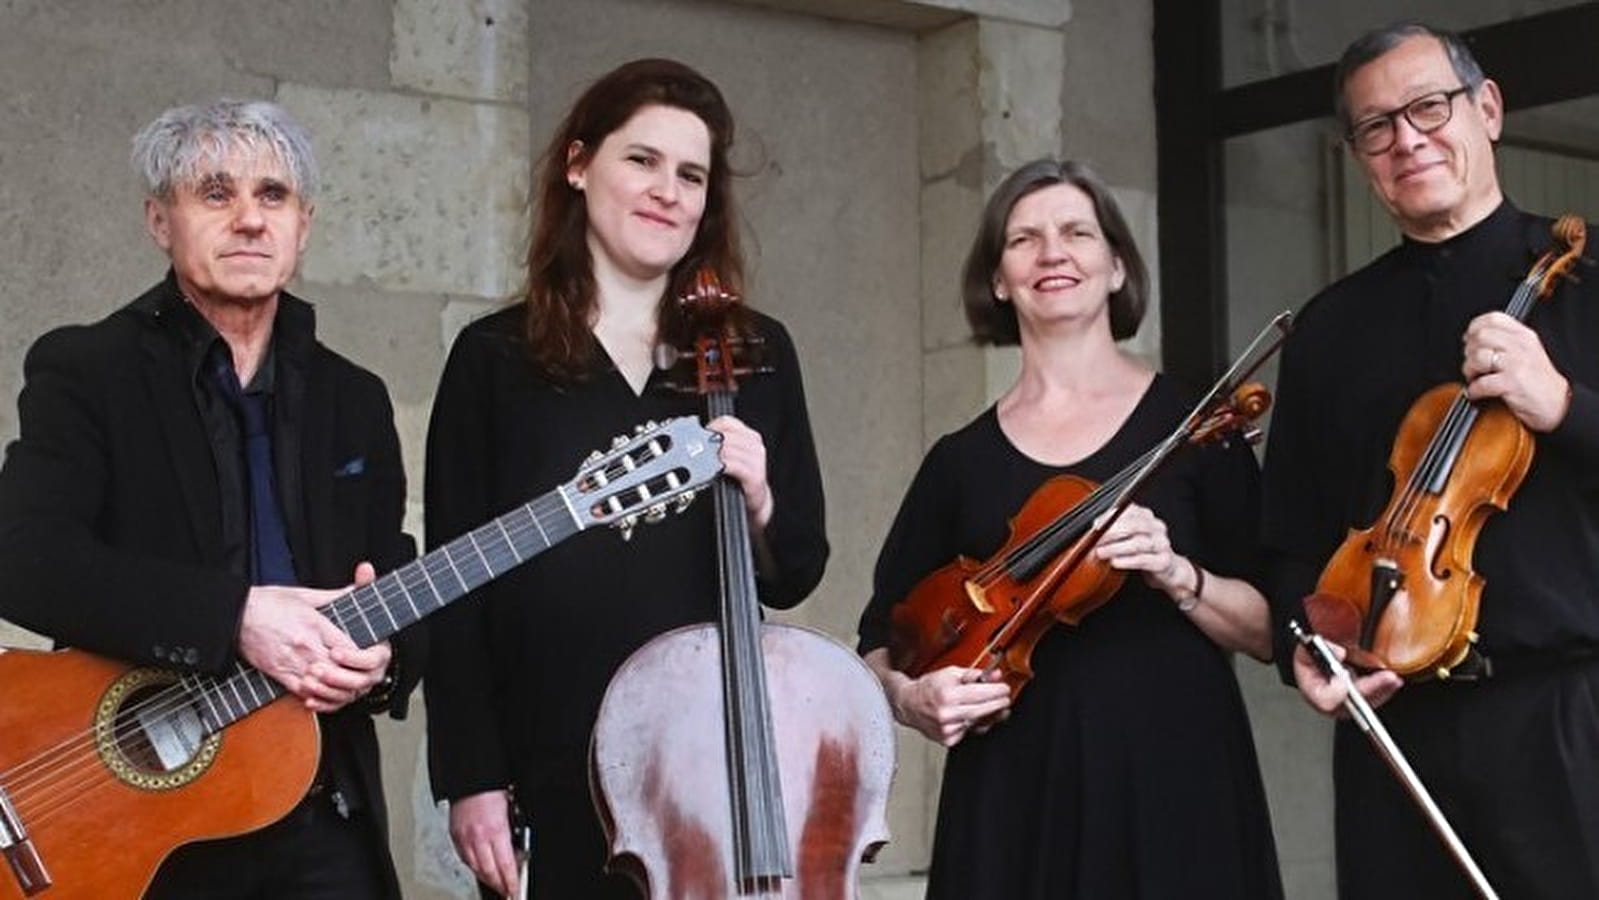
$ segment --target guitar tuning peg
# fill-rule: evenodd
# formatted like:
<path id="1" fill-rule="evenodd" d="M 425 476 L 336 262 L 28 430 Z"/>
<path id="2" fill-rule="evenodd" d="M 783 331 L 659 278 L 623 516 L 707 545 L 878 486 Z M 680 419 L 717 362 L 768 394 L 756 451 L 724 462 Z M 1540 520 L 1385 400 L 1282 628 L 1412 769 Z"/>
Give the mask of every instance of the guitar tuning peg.
<path id="1" fill-rule="evenodd" d="M 624 446 L 629 442 L 629 438 L 623 435 L 619 435 L 614 437 L 611 443 L 612 449 L 619 449 Z"/>
<path id="2" fill-rule="evenodd" d="M 661 521 L 666 517 L 667 511 L 667 505 L 664 503 L 658 503 L 647 508 L 643 515 L 644 521 L 648 523 L 657 523 Z"/>
<path id="3" fill-rule="evenodd" d="M 638 522 L 638 515 L 634 514 L 622 518 L 617 521 L 616 526 L 620 533 L 621 538 L 625 542 L 630 541 L 634 529 Z"/>
<path id="4" fill-rule="evenodd" d="M 594 450 L 585 458 L 585 465 L 596 463 L 603 459 L 603 455 L 599 450 Z"/>
<path id="5" fill-rule="evenodd" d="M 696 495 L 696 491 L 690 490 L 683 493 L 676 498 L 674 502 L 675 506 L 675 512 L 681 513 L 690 506 Z"/>

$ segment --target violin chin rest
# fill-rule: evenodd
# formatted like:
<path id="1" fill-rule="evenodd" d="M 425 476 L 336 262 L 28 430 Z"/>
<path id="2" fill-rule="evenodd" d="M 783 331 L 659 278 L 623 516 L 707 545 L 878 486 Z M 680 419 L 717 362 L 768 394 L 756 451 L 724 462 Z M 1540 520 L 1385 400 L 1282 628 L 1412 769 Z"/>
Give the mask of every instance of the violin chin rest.
<path id="1" fill-rule="evenodd" d="M 1391 668 L 1381 656 L 1358 646 L 1364 612 L 1355 604 L 1342 596 L 1318 592 L 1304 598 L 1304 606 L 1313 630 L 1329 642 L 1342 646 L 1346 650 L 1345 663 L 1354 669 L 1368 671 Z"/>
<path id="2" fill-rule="evenodd" d="M 1357 644 L 1362 618 L 1362 610 L 1352 602 L 1338 595 L 1318 592 L 1304 598 L 1304 607 L 1313 630 L 1327 640 L 1348 648 Z"/>

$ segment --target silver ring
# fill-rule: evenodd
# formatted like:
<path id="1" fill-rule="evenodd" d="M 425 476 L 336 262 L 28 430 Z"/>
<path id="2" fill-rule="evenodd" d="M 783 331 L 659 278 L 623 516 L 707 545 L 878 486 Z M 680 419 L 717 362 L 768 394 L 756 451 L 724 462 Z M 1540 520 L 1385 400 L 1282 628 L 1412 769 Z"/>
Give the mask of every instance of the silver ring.
<path id="1" fill-rule="evenodd" d="M 1491 370 L 1496 372 L 1499 371 L 1499 364 L 1502 353 L 1502 351 L 1495 349 L 1491 354 L 1489 366 Z"/>

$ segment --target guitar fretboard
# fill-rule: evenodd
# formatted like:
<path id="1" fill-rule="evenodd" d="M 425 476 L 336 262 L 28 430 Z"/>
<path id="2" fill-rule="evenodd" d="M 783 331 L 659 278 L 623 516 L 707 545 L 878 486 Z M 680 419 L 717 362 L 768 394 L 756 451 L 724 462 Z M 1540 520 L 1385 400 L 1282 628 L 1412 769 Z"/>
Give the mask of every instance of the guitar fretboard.
<path id="1" fill-rule="evenodd" d="M 549 492 L 363 586 L 355 588 L 324 607 L 323 612 L 359 646 L 368 648 L 582 530 L 578 511 L 573 508 L 564 487 Z M 214 733 L 285 694 L 286 688 L 250 665 L 240 662 L 228 676 L 185 675 L 182 679 L 208 733 Z"/>

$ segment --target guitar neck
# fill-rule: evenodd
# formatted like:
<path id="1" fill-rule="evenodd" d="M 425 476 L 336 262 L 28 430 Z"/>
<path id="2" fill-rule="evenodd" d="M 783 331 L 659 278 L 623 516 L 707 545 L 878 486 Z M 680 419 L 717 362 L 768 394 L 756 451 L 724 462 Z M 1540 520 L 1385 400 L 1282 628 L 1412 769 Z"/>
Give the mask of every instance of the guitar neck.
<path id="1" fill-rule="evenodd" d="M 325 613 L 362 648 L 377 643 L 582 530 L 580 519 L 560 487 L 430 552 L 367 585 L 356 588 L 328 605 Z"/>
<path id="2" fill-rule="evenodd" d="M 370 647 L 575 534 L 584 527 L 563 485 L 363 586 L 357 587 L 326 606 L 323 612 L 361 647 Z M 189 675 L 182 680 L 196 700 L 207 729 L 215 732 L 285 694 L 284 686 L 242 661 L 228 677 Z"/>

